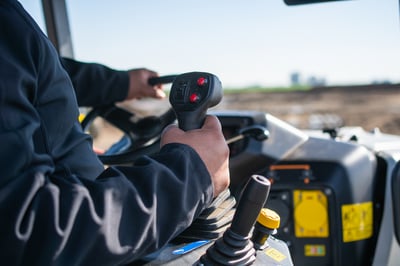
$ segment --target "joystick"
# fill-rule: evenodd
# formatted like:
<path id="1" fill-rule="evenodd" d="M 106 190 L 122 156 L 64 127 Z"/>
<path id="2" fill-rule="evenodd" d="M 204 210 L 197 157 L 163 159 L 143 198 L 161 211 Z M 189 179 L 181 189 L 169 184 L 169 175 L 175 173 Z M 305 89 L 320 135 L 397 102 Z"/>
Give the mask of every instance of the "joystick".
<path id="1" fill-rule="evenodd" d="M 267 199 L 270 188 L 270 184 L 269 180 L 262 176 L 258 175 L 253 175 L 247 184 L 240 199 L 230 227 L 224 234 L 222 238 L 218 239 L 209 249 L 208 247 L 206 254 L 202 256 L 198 265 L 252 265 L 256 259 L 256 252 L 253 243 L 250 239 L 252 230 L 258 216 Z"/>
<path id="2" fill-rule="evenodd" d="M 204 122 L 208 108 L 215 106 L 222 100 L 222 86 L 220 80 L 215 75 L 204 72 L 188 72 L 180 75 L 176 77 L 172 85 L 169 99 L 178 119 L 178 124 L 181 129 L 185 131 L 201 128 Z"/>
<path id="3" fill-rule="evenodd" d="M 169 99 L 172 107 L 175 112 L 178 122 L 178 126 L 185 131 L 201 128 L 204 122 L 208 108 L 215 106 L 221 101 L 223 93 L 221 82 L 215 75 L 204 72 L 190 72 L 179 75 L 175 78 L 171 88 Z M 219 238 L 228 226 L 233 216 L 233 209 L 236 202 L 234 197 L 227 188 L 221 195 L 214 199 L 211 203 L 192 224 L 189 228 L 180 234 L 177 239 L 181 241 L 189 240 L 214 239 Z"/>

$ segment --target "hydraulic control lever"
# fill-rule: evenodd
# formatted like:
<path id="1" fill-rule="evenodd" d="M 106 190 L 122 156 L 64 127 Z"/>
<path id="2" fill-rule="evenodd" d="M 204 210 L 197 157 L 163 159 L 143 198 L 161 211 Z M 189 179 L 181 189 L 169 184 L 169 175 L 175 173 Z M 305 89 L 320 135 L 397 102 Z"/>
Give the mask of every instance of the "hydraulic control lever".
<path id="1" fill-rule="evenodd" d="M 245 188 L 240 198 L 231 226 L 230 230 L 236 234 L 244 237 L 248 237 L 252 228 L 254 225 L 258 216 L 268 197 L 271 185 L 269 180 L 263 176 L 257 175 L 253 175 L 250 179 Z"/>
<path id="2" fill-rule="evenodd" d="M 240 199 L 234 216 L 230 228 L 224 233 L 223 237 L 219 239 L 207 250 L 206 254 L 201 257 L 198 265 L 250 265 L 254 263 L 256 251 L 254 248 L 253 242 L 250 240 L 252 229 L 262 208 L 267 200 L 271 185 L 268 179 L 259 175 L 253 175 L 247 184 Z"/>
<path id="3" fill-rule="evenodd" d="M 204 122 L 208 108 L 215 106 L 222 100 L 222 86 L 220 80 L 215 75 L 204 72 L 188 72 L 180 75 L 176 77 L 172 85 L 169 99 L 178 119 L 178 124 L 181 129 L 185 131 L 201 128 Z"/>
<path id="4" fill-rule="evenodd" d="M 229 139 L 226 140 L 226 143 L 229 144 L 240 140 L 247 137 L 255 139 L 257 141 L 263 141 L 269 138 L 269 132 L 265 127 L 258 125 L 253 125 L 241 129 L 238 135 Z"/>
<path id="5" fill-rule="evenodd" d="M 177 76 L 178 75 L 168 75 L 164 76 L 156 77 L 149 78 L 148 83 L 148 84 L 153 86 L 158 84 L 162 84 L 173 83 L 173 82 Z"/>

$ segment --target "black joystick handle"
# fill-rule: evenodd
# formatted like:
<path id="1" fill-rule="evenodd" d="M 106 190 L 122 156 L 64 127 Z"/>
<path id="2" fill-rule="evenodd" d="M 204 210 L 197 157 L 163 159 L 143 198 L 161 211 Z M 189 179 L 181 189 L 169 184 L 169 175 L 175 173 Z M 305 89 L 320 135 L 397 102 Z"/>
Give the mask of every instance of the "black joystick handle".
<path id="1" fill-rule="evenodd" d="M 268 179 L 262 176 L 257 175 L 253 175 L 247 184 L 240 199 L 234 216 L 231 225 L 224 234 L 222 238 L 218 239 L 212 246 L 207 249 L 206 254 L 203 255 L 197 265 L 230 265 L 234 266 L 243 265 L 252 265 L 256 259 L 255 255 L 256 251 L 250 239 L 250 234 L 258 216 L 267 199 L 271 185 Z"/>
<path id="2" fill-rule="evenodd" d="M 266 201 L 269 193 L 271 184 L 269 180 L 263 176 L 257 175 L 253 175 L 247 184 L 245 189 L 243 192 L 239 202 L 234 216 L 231 225 L 230 230 L 238 235 L 244 237 L 248 237 L 256 221 L 258 216 Z"/>
<path id="3" fill-rule="evenodd" d="M 220 80 L 215 75 L 204 72 L 191 72 L 182 74 L 176 77 L 172 85 L 169 99 L 178 119 L 178 124 L 181 129 L 185 131 L 201 128 L 204 122 L 208 108 L 215 106 L 222 100 L 222 86 Z"/>

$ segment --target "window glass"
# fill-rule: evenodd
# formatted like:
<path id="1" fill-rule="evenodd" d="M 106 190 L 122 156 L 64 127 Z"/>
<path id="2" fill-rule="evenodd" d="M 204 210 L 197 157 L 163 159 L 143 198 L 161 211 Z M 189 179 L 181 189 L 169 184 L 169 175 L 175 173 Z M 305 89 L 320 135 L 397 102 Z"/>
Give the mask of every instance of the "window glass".
<path id="1" fill-rule="evenodd" d="M 88 1 L 67 1 L 71 19 L 71 25 L 76 56 L 82 60 L 99 61 L 118 68 L 125 68 L 146 66 L 155 69 L 164 74 L 177 73 L 198 69 L 218 73 L 228 87 L 256 85 L 261 86 L 284 86 L 289 85 L 297 80 L 308 83 L 345 84 L 363 84 L 372 82 L 399 81 L 398 63 L 400 59 L 399 9 L 397 0 L 379 0 L 345 1 L 290 7 L 286 6 L 281 0 L 256 0 L 252 2 L 235 0 L 211 1 L 181 1 L 177 0 L 165 1 L 154 0 L 138 1 L 121 0 L 112 2 L 102 0 Z"/>
<path id="2" fill-rule="evenodd" d="M 67 3 L 75 58 L 84 61 L 102 63 L 116 69 L 126 69 L 144 67 L 158 71 L 160 75 L 177 74 L 192 71 L 204 71 L 216 74 L 221 80 L 225 90 L 249 89 L 244 94 L 233 96 L 226 93 L 220 108 L 233 109 L 247 109 L 268 112 L 300 128 L 316 128 L 342 126 L 361 126 L 368 130 L 378 127 L 384 131 L 400 134 L 400 123 L 398 105 L 400 101 L 395 84 L 400 84 L 400 73 L 398 64 L 400 56 L 399 0 L 384 0 L 342 1 L 289 7 L 281 0 L 255 0 L 250 2 L 242 0 L 199 1 L 161 0 L 132 1 L 128 0 L 111 1 L 99 0 L 69 0 Z M 43 28 L 40 0 L 22 0 L 23 4 Z M 307 94 L 295 93 L 279 95 L 282 90 L 316 89 Z"/>

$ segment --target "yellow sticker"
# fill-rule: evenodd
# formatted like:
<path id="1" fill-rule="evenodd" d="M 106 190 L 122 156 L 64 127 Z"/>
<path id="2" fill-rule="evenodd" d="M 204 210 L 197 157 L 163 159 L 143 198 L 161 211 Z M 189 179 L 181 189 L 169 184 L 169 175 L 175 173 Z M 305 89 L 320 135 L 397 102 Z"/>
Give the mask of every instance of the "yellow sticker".
<path id="1" fill-rule="evenodd" d="M 342 205 L 342 215 L 343 237 L 343 242 L 349 242 L 361 240 L 366 239 L 372 236 L 373 232 L 373 207 L 372 202 L 366 202 L 364 203 L 352 204 Z"/>
<path id="2" fill-rule="evenodd" d="M 267 248 L 267 251 L 266 249 L 265 254 L 273 259 L 278 262 L 280 262 L 284 260 L 285 258 L 286 260 L 286 256 L 282 253 L 276 249 L 269 247 L 271 248 Z"/>
<path id="3" fill-rule="evenodd" d="M 328 204 L 327 196 L 323 192 L 319 190 L 294 190 L 293 194 L 294 208 L 295 236 L 299 238 L 313 237 L 324 238 L 329 237 L 329 233 Z"/>
<path id="4" fill-rule="evenodd" d="M 325 256 L 326 254 L 326 252 L 325 245 L 305 245 L 304 248 L 305 256 Z"/>

